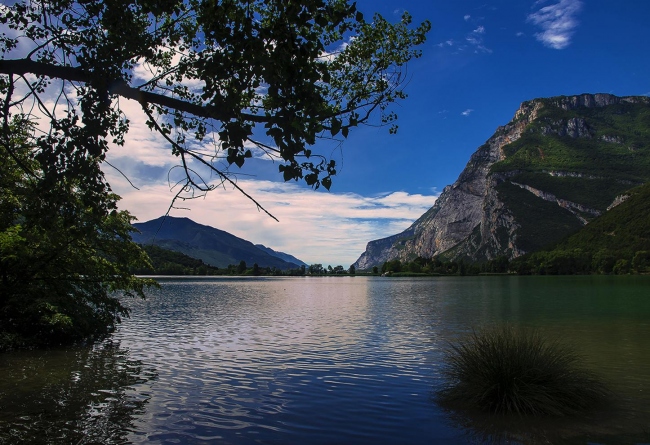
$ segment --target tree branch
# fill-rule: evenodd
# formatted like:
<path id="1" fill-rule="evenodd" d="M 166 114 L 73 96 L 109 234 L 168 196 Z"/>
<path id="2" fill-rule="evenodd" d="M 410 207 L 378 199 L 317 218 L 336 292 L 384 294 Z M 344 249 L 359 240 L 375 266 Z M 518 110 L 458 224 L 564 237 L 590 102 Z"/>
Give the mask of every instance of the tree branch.
<path id="1" fill-rule="evenodd" d="M 153 104 L 191 114 L 198 117 L 220 120 L 230 120 L 232 116 L 224 114 L 216 106 L 202 105 L 139 89 L 131 86 L 125 80 L 119 79 L 107 84 L 108 93 L 119 95 L 125 98 L 135 100 L 142 104 Z M 92 75 L 80 67 L 63 66 L 25 59 L 12 59 L 8 60 L 0 60 L 0 74 L 15 75 L 24 75 L 29 73 L 39 76 L 44 76 L 74 82 L 91 83 Z M 264 123 L 270 120 L 265 116 L 242 113 L 241 116 L 248 121 L 258 123 Z"/>
<path id="2" fill-rule="evenodd" d="M 186 149 L 175 142 L 168 136 L 158 124 L 149 110 L 143 106 L 143 110 L 160 135 L 164 138 L 182 154 L 186 154 L 192 157 L 207 167 L 218 175 L 224 181 L 229 183 L 238 191 L 255 204 L 258 209 L 264 212 L 273 219 L 279 222 L 277 218 L 268 211 L 257 201 L 253 197 L 247 193 L 238 185 L 224 173 L 217 169 L 211 164 L 207 162 L 199 156 L 191 151 Z M 194 185 L 202 191 L 208 192 L 213 189 L 203 190 L 191 180 L 184 157 L 182 159 L 186 173 L 186 177 L 189 183 Z"/>

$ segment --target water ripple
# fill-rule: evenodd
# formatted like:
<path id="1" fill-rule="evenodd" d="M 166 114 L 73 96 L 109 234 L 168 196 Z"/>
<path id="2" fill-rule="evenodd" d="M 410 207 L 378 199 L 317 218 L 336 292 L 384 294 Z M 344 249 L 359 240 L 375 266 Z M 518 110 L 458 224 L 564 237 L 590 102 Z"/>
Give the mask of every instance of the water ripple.
<path id="1" fill-rule="evenodd" d="M 454 338 L 480 324 L 503 320 L 542 327 L 557 337 L 574 340 L 591 365 L 611 377 L 624 405 L 624 416 L 597 419 L 583 426 L 535 425 L 517 436 L 526 438 L 534 431 L 553 431 L 559 438 L 582 444 L 595 437 L 614 438 L 620 442 L 638 442 L 650 416 L 650 356 L 646 347 L 650 332 L 650 302 L 643 298 L 650 282 L 644 280 L 637 293 L 629 292 L 612 301 L 597 294 L 612 288 L 605 285 L 554 287 L 551 292 L 542 292 L 544 282 L 535 278 L 450 278 L 426 280 L 355 278 L 168 280 L 145 301 L 128 301 L 134 310 L 107 345 L 55 352 L 8 355 L 0 358 L 0 443 L 82 443 L 213 444 L 374 444 L 480 443 L 500 439 L 474 419 L 455 418 L 432 402 L 432 393 L 439 387 L 443 348 Z M 545 432 L 541 439 L 554 443 Z"/>

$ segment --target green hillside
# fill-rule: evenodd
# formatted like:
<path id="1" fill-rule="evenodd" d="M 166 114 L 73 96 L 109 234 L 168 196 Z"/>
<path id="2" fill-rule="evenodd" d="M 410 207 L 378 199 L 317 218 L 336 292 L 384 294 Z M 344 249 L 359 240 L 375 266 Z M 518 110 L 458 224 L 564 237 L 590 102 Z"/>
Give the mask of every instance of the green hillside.
<path id="1" fill-rule="evenodd" d="M 539 273 L 647 273 L 650 265 L 650 183 L 633 189 L 628 192 L 629 198 L 603 215 L 595 219 L 576 233 L 536 253 L 513 260 L 511 268 L 522 272 Z"/>
<path id="2" fill-rule="evenodd" d="M 545 106 L 541 108 L 536 119 L 529 125 L 520 139 L 504 147 L 506 159 L 493 165 L 492 172 L 516 171 L 533 172 L 562 171 L 609 178 L 619 181 L 629 181 L 639 183 L 650 181 L 650 108 L 647 104 L 637 103 L 621 103 L 602 107 L 567 110 L 553 106 L 556 99 L 539 99 Z M 581 129 L 587 132 L 575 137 L 561 134 L 573 120 L 585 124 Z"/>
<path id="3" fill-rule="evenodd" d="M 219 268 L 205 264 L 202 260 L 191 257 L 180 252 L 165 249 L 156 245 L 149 244 L 141 246 L 148 255 L 151 261 L 152 268 L 146 268 L 134 270 L 133 273 L 141 275 L 214 275 L 218 274 Z"/>
<path id="4" fill-rule="evenodd" d="M 531 252 L 564 238 L 601 214 L 605 213 L 616 197 L 635 187 L 650 181 L 650 107 L 644 103 L 620 103 L 603 107 L 568 109 L 556 106 L 558 99 L 540 99 L 543 105 L 539 110 L 537 118 L 528 125 L 520 139 L 503 147 L 505 159 L 492 165 L 490 174 L 503 179 L 496 187 L 499 198 L 510 211 L 519 226 L 516 232 L 518 246 L 525 251 Z M 535 189 L 538 195 L 525 188 Z"/>

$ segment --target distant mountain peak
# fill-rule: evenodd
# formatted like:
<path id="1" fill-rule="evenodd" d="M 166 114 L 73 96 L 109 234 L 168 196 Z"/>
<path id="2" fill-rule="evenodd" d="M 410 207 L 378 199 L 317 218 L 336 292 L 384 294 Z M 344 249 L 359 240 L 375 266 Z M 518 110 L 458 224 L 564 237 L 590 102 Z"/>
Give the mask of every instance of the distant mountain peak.
<path id="1" fill-rule="evenodd" d="M 261 244 L 256 244 L 255 246 L 266 252 L 271 255 L 282 259 L 288 262 L 300 265 L 301 266 L 307 266 L 309 265 L 295 257 L 289 254 L 282 252 L 276 251 L 273 249 L 265 246 Z"/>
<path id="2" fill-rule="evenodd" d="M 256 263 L 261 267 L 275 267 L 282 270 L 299 268 L 303 264 L 299 259 L 295 262 L 291 261 L 292 256 L 277 251 L 275 256 L 248 241 L 222 230 L 206 225 L 200 224 L 186 217 L 163 216 L 146 222 L 132 224 L 140 232 L 132 234 L 134 241 L 141 244 L 153 244 L 164 248 L 182 253 L 191 257 L 203 260 L 206 264 L 222 268 L 232 264 L 238 265 L 243 260 L 250 266 Z"/>

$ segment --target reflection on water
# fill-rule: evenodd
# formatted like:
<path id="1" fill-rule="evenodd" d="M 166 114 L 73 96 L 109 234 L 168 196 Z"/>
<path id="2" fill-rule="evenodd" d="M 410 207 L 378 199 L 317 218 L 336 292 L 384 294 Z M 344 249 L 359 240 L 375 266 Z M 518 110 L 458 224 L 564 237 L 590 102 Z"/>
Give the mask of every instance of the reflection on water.
<path id="1" fill-rule="evenodd" d="M 31 351 L 0 355 L 0 444 L 88 444 L 93 443 L 112 444 L 125 443 L 135 416 L 144 412 L 149 395 L 143 388 L 157 376 L 153 370 L 144 366 L 142 362 L 130 359 L 128 352 L 115 343 L 108 341 L 92 347 L 81 347 L 67 350 Z M 132 386 L 140 386 L 143 390 L 136 392 Z"/>
<path id="2" fill-rule="evenodd" d="M 425 279 L 387 279 L 360 277 L 330 278 L 276 278 L 167 280 L 148 300 L 132 302 L 133 312 L 110 342 L 91 349 L 0 356 L 0 372 L 9 376 L 0 382 L 0 443 L 19 443 L 28 433 L 48 443 L 146 443 L 316 444 L 541 443 L 621 443 L 650 442 L 650 355 L 646 341 L 650 336 L 650 277 L 476 277 Z M 573 344 L 583 354 L 589 366 L 609 380 L 619 396 L 611 410 L 579 419 L 525 422 L 446 412 L 435 404 L 431 397 L 439 386 L 442 351 L 447 342 L 477 326 L 502 321 L 536 327 Z"/>

